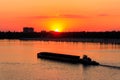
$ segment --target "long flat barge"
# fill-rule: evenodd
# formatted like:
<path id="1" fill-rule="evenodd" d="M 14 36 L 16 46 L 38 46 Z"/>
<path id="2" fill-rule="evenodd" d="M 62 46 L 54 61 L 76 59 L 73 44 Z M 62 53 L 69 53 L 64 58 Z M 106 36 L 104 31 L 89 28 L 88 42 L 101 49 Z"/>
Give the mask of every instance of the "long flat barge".
<path id="1" fill-rule="evenodd" d="M 90 58 L 85 55 L 82 57 L 84 58 L 80 58 L 80 56 L 72 55 L 63 54 L 48 52 L 41 52 L 37 54 L 37 58 L 39 58 L 51 60 L 57 61 L 70 63 L 77 64 L 82 63 L 80 64 L 89 65 L 99 65 L 99 63 L 95 61 L 91 60 L 91 58 Z"/>

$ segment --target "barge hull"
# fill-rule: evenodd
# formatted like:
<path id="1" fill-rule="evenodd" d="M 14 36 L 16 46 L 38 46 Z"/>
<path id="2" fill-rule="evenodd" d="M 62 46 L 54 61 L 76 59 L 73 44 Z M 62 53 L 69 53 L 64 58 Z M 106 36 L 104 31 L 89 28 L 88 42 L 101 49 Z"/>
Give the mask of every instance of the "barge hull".
<path id="1" fill-rule="evenodd" d="M 39 58 L 52 60 L 57 61 L 63 62 L 74 63 L 79 63 L 80 57 L 80 56 L 69 55 L 63 54 L 54 53 L 48 52 L 41 52 L 37 54 L 38 59 Z"/>

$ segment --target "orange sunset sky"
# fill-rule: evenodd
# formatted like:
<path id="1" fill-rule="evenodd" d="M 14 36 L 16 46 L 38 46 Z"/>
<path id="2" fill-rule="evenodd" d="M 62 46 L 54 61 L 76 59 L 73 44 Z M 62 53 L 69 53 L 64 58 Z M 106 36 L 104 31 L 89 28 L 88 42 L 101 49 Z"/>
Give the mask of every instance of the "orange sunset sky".
<path id="1" fill-rule="evenodd" d="M 62 31 L 107 31 L 116 30 L 116 31 L 120 30 L 120 0 L 0 0 L 0 31 L 22 31 L 22 28 L 26 26 L 34 27 L 35 31 L 47 30 L 45 31 L 47 31 L 59 29 L 57 30 Z"/>

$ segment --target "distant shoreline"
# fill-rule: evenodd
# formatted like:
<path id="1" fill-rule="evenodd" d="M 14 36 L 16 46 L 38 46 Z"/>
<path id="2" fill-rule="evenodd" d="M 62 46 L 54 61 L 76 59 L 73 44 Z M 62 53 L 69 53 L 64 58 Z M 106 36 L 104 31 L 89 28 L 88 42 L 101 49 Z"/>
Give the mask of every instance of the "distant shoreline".
<path id="1" fill-rule="evenodd" d="M 12 39 L 27 40 L 32 40 L 47 41 L 52 41 L 67 42 L 85 42 L 100 43 L 104 43 L 108 44 L 106 43 L 116 44 L 120 44 L 120 31 L 116 32 L 115 31 L 109 32 L 48 32 L 42 31 L 40 32 L 0 32 L 0 39 L 10 39 L 8 40 Z"/>
<path id="2" fill-rule="evenodd" d="M 99 43 L 104 43 L 109 44 L 107 43 L 116 44 L 120 44 L 120 39 L 104 39 L 90 38 L 23 38 L 19 40 L 32 40 L 45 41 L 50 41 L 63 42 L 86 42 Z"/>

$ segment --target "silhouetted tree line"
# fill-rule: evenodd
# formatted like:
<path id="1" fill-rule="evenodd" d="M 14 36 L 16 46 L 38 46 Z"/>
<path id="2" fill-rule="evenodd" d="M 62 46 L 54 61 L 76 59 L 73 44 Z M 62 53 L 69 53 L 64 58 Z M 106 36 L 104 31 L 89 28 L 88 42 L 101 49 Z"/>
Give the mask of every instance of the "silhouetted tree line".
<path id="1" fill-rule="evenodd" d="M 120 31 L 113 31 L 109 32 L 34 32 L 30 33 L 18 32 L 0 32 L 0 39 L 15 39 L 30 38 L 97 38 L 112 39 L 120 39 Z"/>

